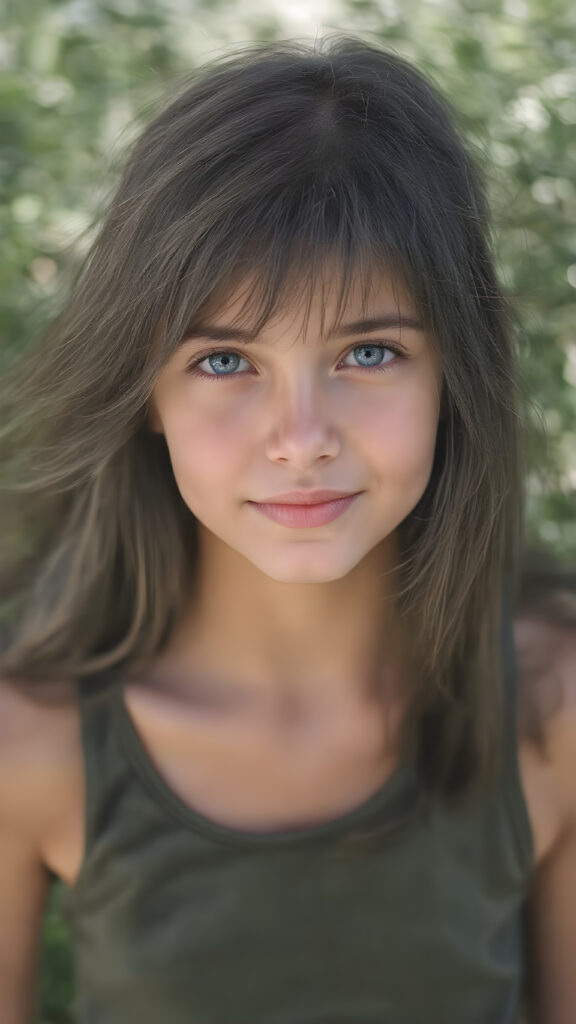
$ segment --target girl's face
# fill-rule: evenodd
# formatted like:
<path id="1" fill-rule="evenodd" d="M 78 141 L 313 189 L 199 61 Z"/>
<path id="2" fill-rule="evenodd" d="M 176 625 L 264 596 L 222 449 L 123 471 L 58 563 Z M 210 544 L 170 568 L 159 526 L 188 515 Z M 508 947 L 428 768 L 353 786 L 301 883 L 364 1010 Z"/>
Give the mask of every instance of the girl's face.
<path id="1" fill-rule="evenodd" d="M 425 490 L 432 469 L 440 404 L 441 371 L 430 339 L 418 324 L 414 306 L 400 285 L 388 276 L 379 279 L 363 307 L 360 288 L 352 289 L 336 331 L 330 331 L 337 296 L 326 293 L 314 303 L 306 320 L 304 308 L 281 310 L 256 339 L 241 335 L 232 327 L 243 306 L 243 289 L 233 292 L 165 364 L 156 382 L 151 403 L 151 426 L 165 435 L 175 479 L 184 501 L 198 521 L 199 541 L 227 545 L 267 576 L 281 582 L 328 582 L 347 576 L 378 544 L 394 541 L 394 531 L 416 505 Z M 358 496 L 334 519 L 315 526 L 289 525 L 269 517 L 257 506 L 284 492 L 325 488 Z M 320 301 L 324 302 L 326 333 L 322 338 Z"/>

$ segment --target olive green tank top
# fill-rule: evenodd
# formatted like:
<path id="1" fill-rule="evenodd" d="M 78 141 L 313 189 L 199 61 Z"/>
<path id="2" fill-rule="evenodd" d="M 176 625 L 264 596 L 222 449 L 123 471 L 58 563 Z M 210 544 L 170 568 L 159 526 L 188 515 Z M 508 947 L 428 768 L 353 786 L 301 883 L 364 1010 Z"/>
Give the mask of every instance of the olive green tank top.
<path id="1" fill-rule="evenodd" d="M 517 1020 L 524 965 L 524 910 L 534 854 L 530 824 L 520 782 L 514 722 L 514 653 L 511 628 L 503 629 L 508 733 L 501 783 L 496 792 L 463 811 L 450 810 L 440 799 L 420 805 L 415 765 L 404 762 L 378 792 L 350 813 L 315 827 L 280 833 L 249 833 L 219 825 L 186 806 L 165 783 L 148 756 L 128 712 L 119 685 L 97 701 L 80 692 L 86 785 L 86 849 L 77 884 L 65 891 L 63 911 L 71 933 L 75 969 L 78 1024 L 511 1024 Z M 377 840 L 359 848 L 358 839 L 389 823 Z"/>

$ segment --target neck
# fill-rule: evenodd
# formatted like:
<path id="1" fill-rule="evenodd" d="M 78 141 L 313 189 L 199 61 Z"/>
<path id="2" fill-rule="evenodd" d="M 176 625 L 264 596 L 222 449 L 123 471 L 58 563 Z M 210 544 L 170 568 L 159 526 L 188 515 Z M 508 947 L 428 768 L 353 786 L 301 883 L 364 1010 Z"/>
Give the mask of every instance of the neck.
<path id="1" fill-rule="evenodd" d="M 313 707 L 337 703 L 341 706 L 392 695 L 399 678 L 403 637 L 394 609 L 393 596 L 398 577 L 394 569 L 396 554 L 389 542 L 383 544 L 344 578 L 319 584 L 282 583 L 271 579 L 228 546 L 209 535 L 201 546 L 193 595 L 161 659 L 162 670 L 178 681 L 178 686 L 194 685 L 201 681 L 215 692 L 224 689 L 233 698 L 244 698 L 261 705 Z"/>

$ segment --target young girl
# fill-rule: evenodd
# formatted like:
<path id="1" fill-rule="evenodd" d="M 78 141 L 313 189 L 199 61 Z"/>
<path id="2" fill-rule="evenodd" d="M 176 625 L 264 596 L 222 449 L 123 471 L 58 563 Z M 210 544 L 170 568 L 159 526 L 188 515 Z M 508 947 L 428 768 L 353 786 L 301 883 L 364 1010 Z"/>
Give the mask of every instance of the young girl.
<path id="1" fill-rule="evenodd" d="M 520 402 L 509 316 L 493 270 L 483 189 L 444 100 L 421 74 L 394 53 L 342 38 L 312 47 L 292 44 L 258 46 L 209 65 L 152 121 L 137 145 L 67 307 L 41 344 L 24 356 L 5 389 L 5 517 L 2 591 L 9 614 L 2 660 L 0 770 L 0 1003 L 2 1024 L 25 1024 L 32 1011 L 39 928 L 49 882 L 62 878 L 75 956 L 78 1024 L 509 1024 L 517 1019 L 524 979 L 530 982 L 529 1010 L 538 1024 L 572 1024 L 576 1018 L 576 636 L 566 601 L 552 626 L 543 614 L 516 620 L 522 514 Z"/>

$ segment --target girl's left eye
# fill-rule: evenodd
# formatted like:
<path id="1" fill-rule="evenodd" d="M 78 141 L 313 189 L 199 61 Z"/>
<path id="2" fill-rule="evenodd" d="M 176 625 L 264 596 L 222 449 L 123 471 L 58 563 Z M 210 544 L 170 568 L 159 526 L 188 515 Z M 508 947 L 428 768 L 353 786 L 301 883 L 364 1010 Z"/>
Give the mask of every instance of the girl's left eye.
<path id="1" fill-rule="evenodd" d="M 243 355 L 232 350 L 226 349 L 212 350 L 206 355 L 198 357 L 186 367 L 186 372 L 210 380 L 221 380 L 227 377 L 237 377 L 241 375 L 236 372 L 239 362 L 243 361 L 250 365 Z M 367 372 L 384 372 L 399 359 L 407 358 L 405 353 L 399 348 L 388 343 L 364 343 L 355 346 L 346 354 L 345 358 L 351 355 L 361 360 L 354 364 L 346 364 L 348 368 L 355 368 L 362 369 Z M 201 364 L 207 361 L 213 373 L 200 369 Z M 395 358 L 385 360 L 385 352 L 391 353 Z"/>

